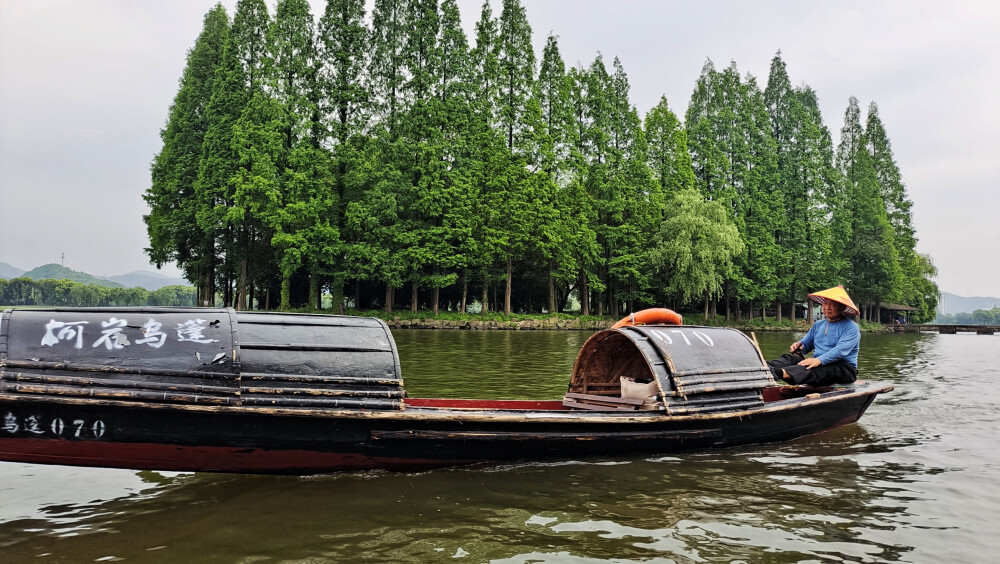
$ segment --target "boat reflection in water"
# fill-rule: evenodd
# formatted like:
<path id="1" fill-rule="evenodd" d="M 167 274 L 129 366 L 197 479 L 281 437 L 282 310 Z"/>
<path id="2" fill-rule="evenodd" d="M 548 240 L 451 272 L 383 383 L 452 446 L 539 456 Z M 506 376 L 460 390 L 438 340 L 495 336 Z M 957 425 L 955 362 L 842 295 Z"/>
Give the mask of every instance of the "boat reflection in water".
<path id="1" fill-rule="evenodd" d="M 406 398 L 398 354 L 390 329 L 379 319 L 335 316 L 249 313 L 222 309 L 115 308 L 103 309 L 6 310 L 0 323 L 0 417 L 0 459 L 23 462 L 160 470 L 303 474 L 363 469 L 410 470 L 488 462 L 650 454 L 778 441 L 827 431 L 858 420 L 878 393 L 892 390 L 892 386 L 867 383 L 816 389 L 776 385 L 756 344 L 738 330 L 708 327 L 628 324 L 594 334 L 579 350 L 566 395 L 557 401 Z"/>

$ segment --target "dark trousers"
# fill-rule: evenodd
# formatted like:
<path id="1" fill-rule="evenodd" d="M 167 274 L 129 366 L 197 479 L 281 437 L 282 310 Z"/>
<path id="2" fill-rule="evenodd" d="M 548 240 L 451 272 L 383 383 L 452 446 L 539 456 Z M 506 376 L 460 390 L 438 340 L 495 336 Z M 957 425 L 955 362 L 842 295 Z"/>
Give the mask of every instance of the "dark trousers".
<path id="1" fill-rule="evenodd" d="M 777 380 L 783 379 L 782 370 L 786 371 L 789 377 L 788 382 L 797 385 L 825 386 L 829 385 L 854 383 L 857 376 L 857 369 L 850 363 L 842 360 L 829 364 L 825 364 L 809 369 L 796 364 L 804 359 L 804 355 L 785 353 L 780 358 L 766 362 Z"/>

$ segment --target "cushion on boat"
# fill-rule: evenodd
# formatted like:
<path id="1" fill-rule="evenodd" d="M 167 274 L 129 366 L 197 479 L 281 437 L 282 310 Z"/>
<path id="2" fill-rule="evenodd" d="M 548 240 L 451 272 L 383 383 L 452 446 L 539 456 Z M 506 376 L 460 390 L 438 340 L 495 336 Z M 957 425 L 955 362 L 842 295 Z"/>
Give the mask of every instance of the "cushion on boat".
<path id="1" fill-rule="evenodd" d="M 639 382 L 633 378 L 624 376 L 620 378 L 621 388 L 621 397 L 629 399 L 646 399 L 650 397 L 655 397 L 658 393 L 658 389 L 655 382 Z"/>

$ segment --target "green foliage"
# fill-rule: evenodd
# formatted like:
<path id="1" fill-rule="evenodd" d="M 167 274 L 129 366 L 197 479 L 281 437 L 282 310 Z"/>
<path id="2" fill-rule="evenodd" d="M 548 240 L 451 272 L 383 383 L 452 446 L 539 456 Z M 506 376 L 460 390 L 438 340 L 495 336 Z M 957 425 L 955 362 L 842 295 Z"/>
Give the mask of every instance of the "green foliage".
<path id="1" fill-rule="evenodd" d="M 406 78 L 404 73 L 405 65 L 404 60 L 406 45 L 405 17 L 412 0 L 376 0 L 373 7 L 371 37 L 371 64 L 368 69 L 371 111 L 378 125 L 392 136 L 398 134 L 400 107 L 404 104 L 403 87 Z"/>
<path id="2" fill-rule="evenodd" d="M 940 295 L 938 287 L 932 280 L 937 273 L 930 256 L 911 252 L 902 264 L 903 286 L 901 290 L 901 302 L 921 310 L 909 317 L 910 321 L 918 323 L 926 323 L 935 318 Z"/>
<path id="3" fill-rule="evenodd" d="M 884 203 L 887 216 L 894 232 L 894 244 L 902 255 L 911 254 L 915 247 L 916 241 L 911 219 L 912 202 L 908 199 L 901 175 L 892 153 L 891 145 L 878 113 L 877 105 L 873 101 L 869 107 L 864 136 L 879 186 L 880 195 Z"/>
<path id="4" fill-rule="evenodd" d="M 139 287 L 125 288 L 118 285 L 113 287 L 65 279 L 34 279 L 26 277 L 21 277 L 9 280 L 0 280 L 0 305 L 11 306 L 88 307 L 181 306 L 195 306 L 195 288 L 188 286 L 167 286 L 151 292 Z"/>
<path id="5" fill-rule="evenodd" d="M 200 295 L 213 295 L 215 251 L 212 239 L 206 236 L 198 217 L 205 215 L 205 208 L 209 201 L 204 185 L 199 186 L 205 142 L 213 117 L 218 117 L 220 101 L 210 109 L 226 46 L 229 41 L 229 18 L 220 4 L 205 15 L 203 30 L 189 54 L 180 83 L 180 89 L 171 106 L 166 127 L 160 131 L 164 146 L 151 165 L 151 185 L 143 196 L 150 208 L 150 213 L 144 217 L 150 241 L 146 254 L 157 267 L 174 260 L 189 280 L 198 281 Z"/>
<path id="6" fill-rule="evenodd" d="M 844 180 L 842 192 L 832 199 L 834 243 L 841 252 L 845 269 L 839 274 L 850 283 L 849 288 L 861 304 L 872 305 L 887 302 L 897 302 L 921 309 L 913 320 L 926 320 L 933 317 L 939 293 L 932 279 L 936 272 L 929 258 L 919 256 L 915 251 L 916 240 L 911 225 L 909 202 L 891 151 L 891 147 L 874 103 L 869 108 L 866 128 L 861 125 L 859 102 L 851 96 L 846 112 L 837 153 L 837 166 Z"/>
<path id="7" fill-rule="evenodd" d="M 720 71 L 708 60 L 697 81 L 683 123 L 663 99 L 643 117 L 631 102 L 630 80 L 619 58 L 608 67 L 600 54 L 588 66 L 565 67 L 555 35 L 548 35 L 538 64 L 522 0 L 503 0 L 498 18 L 484 1 L 472 43 L 466 38 L 456 0 L 374 0 L 369 18 L 363 0 L 329 0 L 317 24 L 306 0 L 279 0 L 272 17 L 264 0 L 238 0 L 231 24 L 221 5 L 211 10 L 188 58 L 150 174 L 147 254 L 156 265 L 174 260 L 197 289 L 197 303 L 290 310 L 321 306 L 321 295 L 329 292 L 332 308 L 430 309 L 434 314 L 480 303 L 482 316 L 542 310 L 556 312 L 576 302 L 584 313 L 620 317 L 623 311 L 671 302 L 679 307 L 699 307 L 705 298 L 743 307 L 802 302 L 805 292 L 844 281 L 866 304 L 899 299 L 930 316 L 938 299 L 930 260 L 915 253 L 909 201 L 876 107 L 872 104 L 864 128 L 856 99 L 851 99 L 836 156 L 813 90 L 793 87 L 780 54 L 774 58 L 765 91 L 752 76 L 741 77 L 734 62 Z M 17 282 L 3 286 L 22 302 L 41 299 L 43 290 Z M 46 295 L 66 295 L 65 289 L 45 288 Z M 151 299 L 164 303 L 173 299 L 166 292 Z"/>
<path id="8" fill-rule="evenodd" d="M 826 211 L 830 206 L 827 196 L 831 191 L 829 183 L 837 179 L 832 173 L 832 153 L 826 140 L 829 135 L 822 123 L 814 91 L 806 87 L 793 90 L 779 51 L 773 60 L 764 99 L 770 115 L 777 156 L 777 191 L 781 201 L 777 209 L 781 218 L 776 227 L 776 239 L 781 258 L 776 271 L 778 298 L 792 304 L 790 310 L 794 316 L 794 304 L 804 301 L 807 294 L 814 289 L 833 285 L 832 273 L 837 271 L 839 265 L 831 262 L 831 230 Z"/>
<path id="9" fill-rule="evenodd" d="M 663 192 L 669 193 L 694 187 L 695 179 L 690 155 L 687 144 L 687 134 L 682 123 L 669 108 L 666 97 L 661 97 L 659 102 L 646 116 L 644 124 L 646 138 L 648 145 L 648 163 Z"/>
<path id="10" fill-rule="evenodd" d="M 743 243 L 736 228 L 722 204 L 707 199 L 695 189 L 685 189 L 674 193 L 668 202 L 664 219 L 655 237 L 655 245 L 650 253 L 653 262 L 664 277 L 663 284 L 668 295 L 686 303 L 702 297 L 720 295 L 725 275 L 733 265 L 733 261 L 743 250 Z"/>
<path id="11" fill-rule="evenodd" d="M 775 239 L 783 219 L 780 214 L 783 200 L 778 184 L 777 146 L 772 134 L 772 126 L 763 95 L 752 76 L 742 81 L 734 62 L 720 74 L 709 60 L 699 78 L 687 112 L 687 126 L 697 187 L 706 197 L 723 205 L 739 232 L 743 244 L 741 256 L 736 257 L 734 266 L 725 276 L 726 295 L 742 302 L 770 302 L 778 296 L 779 286 L 778 270 L 787 260 Z"/>
<path id="12" fill-rule="evenodd" d="M 852 234 L 848 257 L 851 268 L 848 280 L 850 290 L 858 301 L 873 303 L 881 299 L 890 302 L 896 300 L 901 273 L 898 261 L 898 252 L 894 244 L 893 231 L 886 215 L 884 204 L 878 193 L 878 185 L 870 157 L 861 144 L 853 163 L 854 173 L 851 187 L 851 215 L 853 219 Z"/>
<path id="13" fill-rule="evenodd" d="M 961 312 L 954 314 L 937 314 L 934 323 L 945 324 L 974 325 L 1000 325 L 1000 307 L 994 307 L 988 310 L 984 309 L 976 309 L 971 312 Z"/>

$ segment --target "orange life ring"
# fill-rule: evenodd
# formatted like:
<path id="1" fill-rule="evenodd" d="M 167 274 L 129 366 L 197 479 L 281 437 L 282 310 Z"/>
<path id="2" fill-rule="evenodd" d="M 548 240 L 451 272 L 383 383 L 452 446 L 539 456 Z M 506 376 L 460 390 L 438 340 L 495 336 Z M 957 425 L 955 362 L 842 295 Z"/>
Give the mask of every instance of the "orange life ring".
<path id="1" fill-rule="evenodd" d="M 681 315 L 667 308 L 650 308 L 633 313 L 613 325 L 612 329 L 628 326 L 639 325 L 652 325 L 659 324 L 682 325 L 683 321 Z"/>

